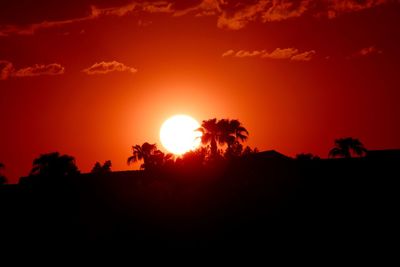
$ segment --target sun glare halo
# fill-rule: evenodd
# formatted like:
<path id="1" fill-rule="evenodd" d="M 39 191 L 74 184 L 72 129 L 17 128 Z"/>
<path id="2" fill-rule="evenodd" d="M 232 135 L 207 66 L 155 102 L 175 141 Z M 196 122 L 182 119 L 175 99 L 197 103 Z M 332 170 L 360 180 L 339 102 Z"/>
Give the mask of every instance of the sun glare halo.
<path id="1" fill-rule="evenodd" d="M 191 150 L 195 149 L 200 145 L 201 139 L 201 132 L 195 130 L 200 127 L 200 124 L 193 118 L 187 115 L 179 114 L 181 115 L 175 115 L 166 120 L 162 125 L 160 131 L 160 137 L 161 143 L 165 149 L 172 153 L 176 155 L 181 155 Z"/>

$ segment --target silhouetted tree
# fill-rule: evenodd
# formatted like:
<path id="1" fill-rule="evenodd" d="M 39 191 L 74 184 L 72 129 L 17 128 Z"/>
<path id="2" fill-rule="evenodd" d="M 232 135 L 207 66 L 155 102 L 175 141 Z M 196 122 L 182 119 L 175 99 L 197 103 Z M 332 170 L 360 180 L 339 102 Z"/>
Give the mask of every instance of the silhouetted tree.
<path id="1" fill-rule="evenodd" d="M 143 160 L 144 163 L 139 167 L 142 169 L 148 170 L 157 166 L 161 166 L 165 163 L 164 162 L 172 158 L 172 154 L 169 154 L 165 155 L 162 151 L 158 150 L 156 144 L 150 144 L 147 142 L 143 143 L 145 144 L 132 146 L 132 156 L 129 157 L 127 161 L 128 165 L 133 162 L 137 162 L 138 161 Z"/>
<path id="2" fill-rule="evenodd" d="M 248 133 L 247 129 L 243 126 L 239 120 L 233 120 L 223 119 L 218 122 L 218 127 L 220 131 L 220 136 L 219 140 L 221 145 L 226 144 L 227 148 L 224 156 L 232 157 L 230 156 L 240 156 L 244 147 L 240 144 L 248 139 Z"/>
<path id="3" fill-rule="evenodd" d="M 109 173 L 111 172 L 111 168 L 112 164 L 110 160 L 106 160 L 108 161 L 105 161 L 103 165 L 102 165 L 98 162 L 97 161 L 92 169 L 91 173 L 98 174 L 102 174 Z"/>
<path id="4" fill-rule="evenodd" d="M 235 142 L 229 145 L 228 146 L 225 152 L 225 156 L 226 158 L 239 157 L 242 155 L 243 151 L 243 145 L 240 143 L 236 141 Z"/>
<path id="5" fill-rule="evenodd" d="M 98 174 L 96 173 L 101 173 L 102 167 L 102 165 L 98 162 L 97 161 L 91 171 L 91 173 L 94 173 Z"/>
<path id="6" fill-rule="evenodd" d="M 235 142 L 236 138 L 235 133 L 233 127 L 232 127 L 229 119 L 222 119 L 217 122 L 218 136 L 219 137 L 218 140 L 221 145 L 227 144 L 228 148 Z"/>
<path id="7" fill-rule="evenodd" d="M 143 168 L 147 165 L 148 165 L 149 158 L 152 153 L 157 149 L 155 144 L 150 144 L 146 142 L 144 143 L 145 144 L 132 146 L 132 156 L 129 157 L 127 161 L 128 165 L 135 162 L 143 160 L 145 162 L 139 167 Z"/>
<path id="8" fill-rule="evenodd" d="M 237 152 L 238 148 L 240 151 L 240 142 L 246 141 L 248 137 L 248 132 L 238 120 L 221 119 L 218 122 L 216 118 L 212 119 L 203 121 L 202 127 L 198 130 L 202 132 L 202 144 L 210 144 L 212 158 L 215 158 L 218 154 L 218 144 L 222 146 L 226 144 L 227 148 L 226 154 L 231 154 Z M 233 145 L 236 145 L 235 149 L 236 151 L 231 150 Z"/>
<path id="9" fill-rule="evenodd" d="M 104 171 L 109 172 L 111 172 L 111 168 L 112 164 L 111 160 L 107 160 L 103 165 L 103 167 Z"/>
<path id="10" fill-rule="evenodd" d="M 208 148 L 206 147 L 201 147 L 197 149 L 190 151 L 187 152 L 180 157 L 179 162 L 185 166 L 190 167 L 198 167 L 203 166 L 206 162 L 207 157 L 208 153 Z"/>
<path id="11" fill-rule="evenodd" d="M 159 150 L 155 150 L 153 154 L 149 156 L 149 164 L 151 168 L 160 167 L 164 166 L 167 164 L 172 164 L 173 162 L 173 154 L 169 153 L 166 154 Z"/>
<path id="12" fill-rule="evenodd" d="M 338 157 L 351 158 L 353 154 L 359 156 L 363 156 L 367 151 L 363 144 L 361 143 L 359 139 L 349 137 L 345 138 L 335 139 L 335 147 L 330 150 L 329 155 L 331 157 Z"/>
<path id="13" fill-rule="evenodd" d="M 1 172 L 4 168 L 5 166 L 4 164 L 0 162 L 0 181 L 0 185 L 5 184 L 7 183 L 7 179 Z"/>
<path id="14" fill-rule="evenodd" d="M 211 153 L 211 157 L 214 158 L 217 156 L 218 152 L 217 142 L 219 142 L 220 138 L 220 131 L 219 127 L 217 123 L 217 118 L 207 120 L 203 120 L 201 127 L 198 130 L 202 133 L 201 140 L 203 144 L 210 144 Z"/>
<path id="15" fill-rule="evenodd" d="M 240 121 L 236 119 L 232 120 L 223 119 L 218 122 L 220 128 L 222 132 L 222 139 L 227 139 L 225 140 L 224 140 L 228 145 L 234 143 L 231 141 L 243 142 L 247 140 L 249 134 L 246 128 L 242 125 Z"/>
<path id="16" fill-rule="evenodd" d="M 33 162 L 33 167 L 30 173 L 30 176 L 51 177 L 66 177 L 75 175 L 79 174 L 78 168 L 75 163 L 74 157 L 67 155 L 61 155 L 57 152 L 52 153 L 44 154 L 37 158 Z"/>

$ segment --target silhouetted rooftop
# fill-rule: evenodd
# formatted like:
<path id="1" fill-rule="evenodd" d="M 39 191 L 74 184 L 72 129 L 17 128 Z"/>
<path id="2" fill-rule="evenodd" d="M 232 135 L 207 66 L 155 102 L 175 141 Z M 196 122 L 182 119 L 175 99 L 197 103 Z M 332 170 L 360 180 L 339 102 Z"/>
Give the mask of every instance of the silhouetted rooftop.
<path id="1" fill-rule="evenodd" d="M 267 151 L 259 152 L 252 155 L 252 157 L 253 157 L 257 159 L 265 159 L 282 160 L 291 160 L 293 159 L 285 155 L 274 150 L 269 150 Z"/>

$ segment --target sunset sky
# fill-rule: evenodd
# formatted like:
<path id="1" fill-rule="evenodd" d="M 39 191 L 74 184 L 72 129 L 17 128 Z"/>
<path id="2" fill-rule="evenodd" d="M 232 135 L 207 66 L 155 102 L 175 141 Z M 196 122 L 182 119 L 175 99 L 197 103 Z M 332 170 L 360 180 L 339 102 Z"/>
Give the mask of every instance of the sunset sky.
<path id="1" fill-rule="evenodd" d="M 214 118 L 239 119 L 250 132 L 248 145 L 264 150 L 274 149 L 290 156 L 303 152 L 311 152 L 325 158 L 335 138 L 351 136 L 358 138 L 370 149 L 400 148 L 400 0 L 253 0 L 249 1 L 227 0 L 129 1 L 84 0 L 80 1 L 52 0 L 6 0 L 0 2 L 0 161 L 6 165 L 5 173 L 11 182 L 17 182 L 19 177 L 29 173 L 33 159 L 41 154 L 56 151 L 74 156 L 81 171 L 88 172 L 96 161 L 112 160 L 114 170 L 134 169 L 126 164 L 132 146 L 146 141 L 159 144 L 159 128 L 169 116 L 182 113 L 190 115 L 199 120 Z"/>

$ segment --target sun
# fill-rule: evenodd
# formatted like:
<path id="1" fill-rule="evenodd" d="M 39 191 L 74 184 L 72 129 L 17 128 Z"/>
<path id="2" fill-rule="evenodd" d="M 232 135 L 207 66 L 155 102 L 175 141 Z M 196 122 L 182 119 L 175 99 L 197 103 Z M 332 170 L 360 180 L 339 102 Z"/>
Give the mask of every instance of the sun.
<path id="1" fill-rule="evenodd" d="M 196 149 L 200 144 L 201 140 L 201 132 L 196 131 L 201 125 L 193 118 L 187 115 L 174 115 L 165 121 L 162 125 L 160 131 L 160 139 L 163 146 L 166 149 L 170 152 L 176 155 L 181 155 L 191 150 Z"/>

